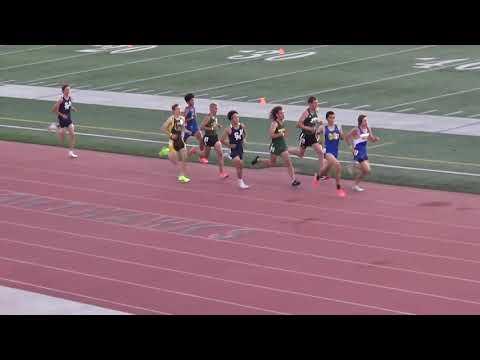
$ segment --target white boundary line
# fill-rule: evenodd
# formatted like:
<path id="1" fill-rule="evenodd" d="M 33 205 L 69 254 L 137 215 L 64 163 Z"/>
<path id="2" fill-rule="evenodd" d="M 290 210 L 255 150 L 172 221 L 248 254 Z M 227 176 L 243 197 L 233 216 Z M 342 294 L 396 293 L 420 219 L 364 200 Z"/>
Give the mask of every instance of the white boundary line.
<path id="1" fill-rule="evenodd" d="M 274 75 L 262 77 L 254 79 L 225 84 L 207 88 L 199 89 L 194 90 L 193 92 L 197 92 L 216 89 L 246 84 L 255 82 L 263 80 L 267 80 L 306 72 L 328 68 L 336 66 L 348 64 L 373 59 L 414 51 L 437 46 L 438 45 L 427 45 L 429 46 L 424 46 L 397 51 L 361 58 L 352 59 L 347 61 L 317 66 L 305 69 L 290 72 Z"/>
<path id="2" fill-rule="evenodd" d="M 392 165 L 378 163 L 374 163 L 370 166 L 407 170 L 429 172 L 442 174 L 480 177 L 480 173 L 474 173 L 440 170 L 423 168 Z M 76 134 L 86 136 L 103 138 L 110 139 L 123 140 L 141 142 L 160 144 L 169 144 L 165 141 L 142 139 L 127 137 L 120 137 L 116 136 L 95 134 L 79 132 L 76 132 Z M 0 127 L 6 128 L 19 129 L 29 130 L 36 131 L 49 132 L 48 129 L 44 129 L 0 124 Z M 270 155 L 270 152 L 254 151 L 245 150 L 244 152 L 247 153 L 267 155 Z M 318 158 L 311 157 L 305 156 L 303 159 L 318 161 Z M 340 160 L 341 163 L 351 164 L 353 161 L 346 161 Z"/>
<path id="3" fill-rule="evenodd" d="M 438 112 L 438 109 L 431 109 L 433 110 L 424 111 L 426 112 L 422 112 L 419 114 L 427 114 L 435 112 Z"/>
<path id="4" fill-rule="evenodd" d="M 339 104 L 331 106 L 331 107 L 336 108 L 340 106 L 345 106 L 350 104 L 348 103 L 342 103 L 340 104 Z"/>
<path id="5" fill-rule="evenodd" d="M 404 109 L 398 110 L 395 112 L 400 113 L 410 111 L 415 110 L 415 108 L 406 108 Z"/>
<path id="6" fill-rule="evenodd" d="M 366 108 L 372 106 L 370 105 L 361 105 L 359 106 L 353 107 L 352 110 L 354 110 Z"/>
<path id="7" fill-rule="evenodd" d="M 243 99 L 249 97 L 247 96 L 237 96 L 239 97 L 234 97 L 229 100 L 233 100 L 232 101 L 234 100 L 238 100 Z"/>
<path id="8" fill-rule="evenodd" d="M 223 45 L 221 46 L 211 47 L 198 49 L 184 52 L 167 55 L 161 56 L 160 57 L 143 59 L 129 62 L 93 68 L 67 73 L 60 74 L 52 76 L 44 77 L 33 80 L 31 81 L 43 80 L 80 74 L 96 71 L 104 70 L 119 67 L 125 66 L 133 64 L 148 62 L 178 56 L 185 55 L 217 49 L 231 46 L 233 45 Z"/>
<path id="9" fill-rule="evenodd" d="M 449 116 L 459 114 L 464 112 L 460 110 L 458 111 L 449 113 L 442 115 L 445 116 Z"/>
<path id="10" fill-rule="evenodd" d="M 480 117 L 480 114 L 474 114 L 476 115 L 467 116 L 470 118 Z"/>
<path id="11" fill-rule="evenodd" d="M 32 48 L 20 50 L 13 51 L 2 53 L 0 53 L 0 56 L 5 55 L 20 53 L 37 50 L 43 49 L 44 48 L 56 46 L 57 45 L 46 45 L 44 46 L 43 46 Z"/>

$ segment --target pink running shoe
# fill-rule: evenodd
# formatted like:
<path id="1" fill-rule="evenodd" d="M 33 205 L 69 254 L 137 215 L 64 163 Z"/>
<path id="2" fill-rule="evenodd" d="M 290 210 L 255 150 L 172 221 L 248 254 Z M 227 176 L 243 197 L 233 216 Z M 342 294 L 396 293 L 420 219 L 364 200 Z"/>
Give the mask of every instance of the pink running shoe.
<path id="1" fill-rule="evenodd" d="M 209 162 L 207 158 L 199 158 L 199 162 L 203 164 L 208 164 L 208 162 Z"/>
<path id="2" fill-rule="evenodd" d="M 344 189 L 339 189 L 338 188 L 337 193 L 338 196 L 344 198 L 342 197 L 346 197 L 346 191 L 345 193 Z"/>
<path id="3" fill-rule="evenodd" d="M 223 172 L 219 174 L 219 177 L 223 179 L 225 179 L 229 177 L 229 174 L 225 172 Z"/>

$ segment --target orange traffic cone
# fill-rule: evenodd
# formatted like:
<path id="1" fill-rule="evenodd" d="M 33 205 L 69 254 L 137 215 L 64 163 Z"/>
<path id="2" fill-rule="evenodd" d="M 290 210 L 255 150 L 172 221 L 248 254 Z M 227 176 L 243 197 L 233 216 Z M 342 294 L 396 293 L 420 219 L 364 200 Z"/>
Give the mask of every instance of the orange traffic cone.
<path id="1" fill-rule="evenodd" d="M 259 103 L 264 105 L 265 104 L 267 103 L 265 98 L 263 97 L 262 96 L 259 100 Z"/>

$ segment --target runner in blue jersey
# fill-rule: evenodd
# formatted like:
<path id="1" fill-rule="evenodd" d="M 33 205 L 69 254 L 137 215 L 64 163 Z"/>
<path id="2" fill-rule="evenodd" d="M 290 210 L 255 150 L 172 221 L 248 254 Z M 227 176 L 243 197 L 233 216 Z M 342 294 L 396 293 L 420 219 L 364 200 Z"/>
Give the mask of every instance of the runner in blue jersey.
<path id="1" fill-rule="evenodd" d="M 197 140 L 199 144 L 200 152 L 200 156 L 199 160 L 201 163 L 208 164 L 208 159 L 204 156 L 205 146 L 202 133 L 198 126 L 196 110 L 194 104 L 194 96 L 191 92 L 184 97 L 187 104 L 184 111 L 184 115 L 186 122 L 186 128 L 189 132 L 184 135 L 184 139 L 185 143 L 190 136 L 194 136 Z M 196 152 L 196 148 L 192 148 L 189 154 L 193 154 Z"/>
<path id="2" fill-rule="evenodd" d="M 345 140 L 349 143 L 353 145 L 353 153 L 355 165 L 359 170 L 359 173 L 355 176 L 353 190 L 358 192 L 365 191 L 359 185 L 360 181 L 366 176 L 370 174 L 371 170 L 368 158 L 367 145 L 368 141 L 375 142 L 380 141 L 379 137 L 374 135 L 368 124 L 367 116 L 362 114 L 357 118 L 358 125 L 348 133 Z"/>
<path id="3" fill-rule="evenodd" d="M 323 176 L 327 176 L 331 169 L 335 170 L 336 187 L 338 196 L 345 198 L 346 194 L 340 184 L 341 172 L 341 165 L 338 160 L 339 146 L 340 140 L 344 140 L 344 135 L 341 128 L 335 122 L 335 113 L 329 110 L 326 114 L 327 125 L 321 127 L 319 132 L 324 134 L 325 161 L 326 159 L 324 166 L 319 174 L 315 174 L 316 179 L 315 180 L 318 184 L 318 180 Z"/>

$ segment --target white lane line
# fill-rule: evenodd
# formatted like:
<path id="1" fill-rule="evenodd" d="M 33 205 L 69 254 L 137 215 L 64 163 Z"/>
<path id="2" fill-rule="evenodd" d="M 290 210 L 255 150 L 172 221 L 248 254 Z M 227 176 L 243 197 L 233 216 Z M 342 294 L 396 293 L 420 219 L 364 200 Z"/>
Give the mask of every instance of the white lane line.
<path id="1" fill-rule="evenodd" d="M 457 112 L 453 112 L 442 115 L 444 116 L 449 116 L 459 114 L 464 112 L 462 111 L 455 111 Z"/>
<path id="2" fill-rule="evenodd" d="M 327 101 L 323 101 L 318 103 L 319 105 L 326 104 L 329 102 Z"/>
<path id="3" fill-rule="evenodd" d="M 128 92 L 126 93 L 130 92 L 133 92 L 139 89 L 137 88 L 134 88 L 125 90 L 121 91 L 123 92 Z"/>
<path id="4" fill-rule="evenodd" d="M 336 108 L 337 107 L 349 105 L 349 103 L 340 103 L 342 104 L 333 105 L 332 107 Z"/>
<path id="5" fill-rule="evenodd" d="M 217 89 L 234 86 L 246 84 L 255 82 L 265 80 L 287 76 L 307 72 L 322 69 L 343 65 L 352 63 L 384 57 L 423 49 L 438 46 L 436 45 L 427 45 L 429 46 L 424 46 L 406 49 L 398 51 L 386 53 L 381 54 L 362 58 L 357 58 L 346 61 L 324 65 L 317 66 L 310 68 L 289 72 L 275 75 L 262 77 L 250 80 L 241 81 L 227 84 L 220 85 L 212 87 L 194 90 L 195 91 L 203 91 Z M 308 96 L 308 95 L 297 96 L 299 97 Z"/>
<path id="6" fill-rule="evenodd" d="M 221 99 L 229 96 L 227 95 L 229 94 L 226 94 L 222 95 L 211 97 L 213 99 Z"/>
<path id="7" fill-rule="evenodd" d="M 397 107 L 423 102 L 436 99 L 462 94 L 476 91 L 480 90 L 480 86 L 476 88 L 468 89 L 454 92 L 426 98 L 421 99 L 404 103 L 390 106 L 378 109 L 375 111 L 381 111 L 394 108 Z"/>
<path id="8" fill-rule="evenodd" d="M 359 106 L 353 107 L 352 109 L 354 110 L 366 108 L 372 106 L 370 105 L 361 105 Z"/>
<path id="9" fill-rule="evenodd" d="M 395 111 L 395 112 L 400 113 L 410 111 L 415 110 L 415 108 L 407 108 L 403 109 Z"/>
<path id="10" fill-rule="evenodd" d="M 137 93 L 147 93 L 154 92 L 157 90 L 153 89 L 148 89 L 150 90 L 147 90 L 139 92 Z"/>
<path id="11" fill-rule="evenodd" d="M 55 78 L 86 73 L 90 72 L 95 71 L 105 70 L 129 65 L 134 64 L 154 61 L 173 57 L 185 55 L 213 50 L 226 47 L 233 46 L 231 45 L 223 45 L 221 46 L 211 47 L 198 49 L 184 52 L 178 53 L 152 58 L 143 59 L 129 62 L 125 63 L 111 65 L 98 67 L 94 68 L 72 72 L 60 74 L 52 76 L 44 77 L 33 80 L 33 81 L 50 79 Z"/>
<path id="12" fill-rule="evenodd" d="M 10 82 L 15 82 L 15 80 L 2 80 L 1 82 L 0 80 L 0 85 L 3 84 L 12 83 Z"/>
<path id="13" fill-rule="evenodd" d="M 297 98 L 310 96 L 312 94 L 320 94 L 338 91 L 338 90 L 342 90 L 347 89 L 364 86 L 387 81 L 397 79 L 414 76 L 416 75 L 444 69 L 448 67 L 448 65 L 444 65 L 446 66 L 424 70 L 418 71 L 392 76 L 382 78 L 371 81 L 368 81 L 329 89 L 316 91 L 317 90 L 313 90 L 308 93 L 278 100 L 275 100 L 275 102 L 280 103 Z M 394 105 L 393 107 L 404 105 L 405 104 Z M 387 109 L 391 107 L 386 107 Z"/>
<path id="14" fill-rule="evenodd" d="M 229 100 L 237 100 L 246 98 L 249 96 L 237 96 L 239 97 L 234 97 Z"/>
<path id="15" fill-rule="evenodd" d="M 51 83 L 43 85 L 46 87 L 50 87 L 54 85 L 56 85 L 54 86 L 58 85 L 58 83 Z M 77 86 L 76 88 L 78 88 Z"/>
<path id="16" fill-rule="evenodd" d="M 201 94 L 197 94 L 194 96 L 198 97 L 201 97 L 208 96 L 208 93 L 203 93 Z"/>
<path id="17" fill-rule="evenodd" d="M 369 149 L 377 148 L 390 145 L 396 144 L 396 142 L 386 142 L 376 145 L 369 145 Z"/>
<path id="18" fill-rule="evenodd" d="M 87 84 L 86 85 L 82 85 L 74 87 L 77 89 L 82 89 L 91 87 L 91 85 Z"/>
<path id="19" fill-rule="evenodd" d="M 104 276 L 78 271 L 72 269 L 47 265 L 45 264 L 1 256 L 0 260 L 34 266 L 51 270 L 58 272 L 63 272 L 86 277 L 93 278 L 115 283 L 124 284 L 132 286 L 166 293 L 170 293 L 199 299 L 241 307 L 255 310 L 280 314 L 279 312 L 274 311 L 253 306 L 251 306 L 210 297 L 206 297 L 190 293 L 182 292 L 154 286 L 152 286 L 136 282 L 124 280 L 112 277 Z"/>
<path id="20" fill-rule="evenodd" d="M 377 163 L 372 163 L 371 166 L 376 167 L 381 167 L 397 169 L 436 173 L 452 175 L 460 175 L 465 176 L 480 177 L 480 173 L 474 173 L 440 170 L 423 168 L 411 167 L 400 166 Z M 122 137 L 106 135 L 94 134 L 88 133 L 76 132 L 76 134 L 85 136 L 102 138 L 111 139 L 132 141 L 137 142 L 143 142 L 159 144 L 169 144 L 165 141 L 155 140 L 150 140 L 127 137 Z M 24 127 L 11 125 L 6 125 L 0 124 L 0 128 L 4 128 L 21 129 L 34 131 L 49 132 L 49 129 L 44 129 L 28 127 Z M 243 152 L 248 153 L 266 155 L 270 155 L 270 152 L 254 151 L 246 150 Z M 318 162 L 318 158 L 306 156 L 302 159 L 312 160 Z M 347 161 L 339 160 L 342 163 L 349 164 L 353 163 L 351 161 Z"/>
<path id="21" fill-rule="evenodd" d="M 217 64 L 200 67 L 182 71 L 154 76 L 115 83 L 99 87 L 94 90 L 101 90 L 106 89 L 112 86 L 122 85 L 141 82 L 153 80 L 168 77 L 190 73 L 208 70 L 216 68 L 230 66 L 243 63 L 257 61 L 262 61 L 264 58 L 256 58 L 252 59 L 247 59 L 238 61 L 221 63 Z M 303 50 L 310 49 L 320 47 L 318 46 L 316 47 L 312 47 L 304 49 L 300 49 Z M 200 92 L 203 90 L 196 90 L 193 92 Z"/>
<path id="22" fill-rule="evenodd" d="M 305 101 L 303 99 L 301 100 L 290 102 L 289 101 L 289 105 L 293 104 L 302 103 Z"/>
<path id="23" fill-rule="evenodd" d="M 49 63 L 62 61 L 65 60 L 73 59 L 86 56 L 94 55 L 96 53 L 89 53 L 85 54 L 73 55 L 69 56 L 51 59 L 47 60 L 21 64 L 0 68 L 0 70 L 7 70 L 36 65 Z M 35 82 L 35 80 L 32 81 Z"/>
<path id="24" fill-rule="evenodd" d="M 431 113 L 436 112 L 439 110 L 437 109 L 431 109 L 433 110 L 429 110 L 421 113 L 419 114 L 427 114 Z"/>
<path id="25" fill-rule="evenodd" d="M 467 116 L 470 118 L 480 117 L 480 114 L 476 114 L 474 115 Z"/>
<path id="26" fill-rule="evenodd" d="M 57 45 L 46 45 L 44 46 L 43 46 L 32 48 L 20 50 L 12 51 L 8 52 L 0 53 L 0 56 L 5 55 L 20 53 L 32 51 L 39 50 L 45 48 L 56 46 Z"/>
<path id="27" fill-rule="evenodd" d="M 39 81 L 41 82 L 37 82 L 29 84 L 30 85 L 38 85 L 46 83 L 43 81 Z"/>

